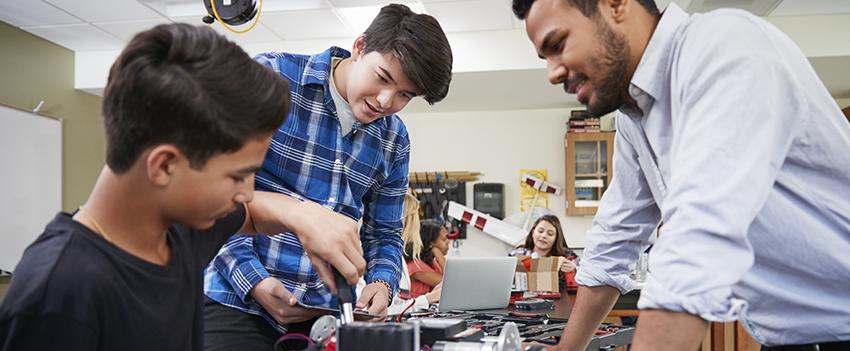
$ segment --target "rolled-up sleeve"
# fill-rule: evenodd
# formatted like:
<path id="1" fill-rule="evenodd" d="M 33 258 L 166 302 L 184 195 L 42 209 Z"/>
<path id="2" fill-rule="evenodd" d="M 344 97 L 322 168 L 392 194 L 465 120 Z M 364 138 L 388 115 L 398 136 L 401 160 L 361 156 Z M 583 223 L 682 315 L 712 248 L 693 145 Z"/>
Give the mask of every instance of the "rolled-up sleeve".
<path id="1" fill-rule="evenodd" d="M 747 303 L 734 297 L 731 288 L 752 266 L 754 258 L 753 250 L 747 236 L 749 227 L 764 205 L 796 133 L 807 118 L 801 111 L 806 102 L 794 80 L 794 74 L 778 58 L 783 54 L 774 46 L 788 44 L 775 42 L 777 36 L 769 37 L 748 18 L 738 15 L 712 16 L 692 24 L 673 64 L 672 81 L 674 116 L 668 192 L 661 210 L 665 227 L 650 256 L 650 273 L 642 292 L 638 307 L 689 313 L 710 321 L 725 321 L 736 319 Z"/>
<path id="2" fill-rule="evenodd" d="M 636 287 L 636 282 L 629 277 L 630 272 L 629 265 L 636 260 L 642 248 L 648 245 L 648 240 L 660 217 L 660 212 L 638 162 L 638 157 L 621 122 L 628 116 L 623 115 L 617 116 L 618 131 L 615 138 L 615 147 L 612 183 L 604 194 L 597 212 L 587 236 L 586 248 L 576 276 L 577 283 L 586 286 L 597 286 L 606 285 L 614 287 L 624 294 Z"/>

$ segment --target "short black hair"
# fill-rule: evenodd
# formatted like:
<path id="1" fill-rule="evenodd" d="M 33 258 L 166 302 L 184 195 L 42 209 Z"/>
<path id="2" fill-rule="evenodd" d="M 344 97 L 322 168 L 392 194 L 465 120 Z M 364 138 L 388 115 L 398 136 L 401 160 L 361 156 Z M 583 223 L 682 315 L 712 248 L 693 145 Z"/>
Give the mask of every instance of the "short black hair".
<path id="1" fill-rule="evenodd" d="M 107 164 L 113 172 L 120 174 L 130 169 L 144 149 L 157 144 L 172 143 L 186 154 L 193 168 L 202 168 L 212 155 L 240 150 L 247 140 L 273 133 L 285 120 L 289 107 L 289 87 L 286 81 L 268 68 L 254 61 L 238 46 L 209 28 L 180 23 L 160 25 L 137 34 L 129 43 L 111 67 L 102 105 L 107 143 Z"/>
<path id="2" fill-rule="evenodd" d="M 432 219 L 421 220 L 419 233 L 422 241 L 422 246 L 418 255 L 420 260 L 430 265 L 434 259 L 434 256 L 431 250 L 431 245 L 438 239 L 443 226 L 439 221 Z M 403 254 L 405 261 L 408 262 L 412 261 L 414 257 L 412 241 L 406 245 Z"/>
<path id="3" fill-rule="evenodd" d="M 598 13 L 598 4 L 599 0 L 562 0 L 573 7 L 578 9 L 585 17 L 594 18 Z M 531 6 L 535 0 L 513 0 L 512 8 L 515 15 L 521 20 L 525 19 Z M 636 0 L 640 4 L 652 15 L 656 17 L 660 17 L 660 12 L 654 0 Z"/>
<path id="4" fill-rule="evenodd" d="M 393 53 L 400 62 L 403 70 L 407 76 L 421 91 L 419 92 L 430 105 L 442 100 L 447 95 L 452 75 L 452 51 L 445 34 L 436 19 L 426 14 L 416 14 L 403 4 L 390 4 L 382 8 L 365 32 L 365 44 L 364 53 L 375 51 L 383 54 Z"/>

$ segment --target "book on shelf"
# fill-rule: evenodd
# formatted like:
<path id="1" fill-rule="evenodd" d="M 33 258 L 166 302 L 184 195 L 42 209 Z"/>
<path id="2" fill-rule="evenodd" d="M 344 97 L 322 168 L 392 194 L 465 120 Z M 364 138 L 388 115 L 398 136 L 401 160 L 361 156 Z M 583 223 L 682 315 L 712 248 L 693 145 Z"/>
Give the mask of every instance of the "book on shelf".
<path id="1" fill-rule="evenodd" d="M 575 182 L 575 187 L 578 188 L 602 188 L 604 184 L 602 179 L 576 179 Z"/>
<path id="2" fill-rule="evenodd" d="M 575 207 L 598 207 L 600 201 L 598 200 L 576 200 L 575 203 Z"/>

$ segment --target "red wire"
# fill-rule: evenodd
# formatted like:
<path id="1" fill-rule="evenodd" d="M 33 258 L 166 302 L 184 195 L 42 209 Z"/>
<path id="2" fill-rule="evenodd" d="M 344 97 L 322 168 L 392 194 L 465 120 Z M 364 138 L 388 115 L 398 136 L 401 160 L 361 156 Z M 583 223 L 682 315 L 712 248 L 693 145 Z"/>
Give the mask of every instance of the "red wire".
<path id="1" fill-rule="evenodd" d="M 415 304 L 416 300 L 417 299 L 413 298 L 411 303 L 399 314 L 396 321 L 400 323 L 403 315 Z"/>
<path id="2" fill-rule="evenodd" d="M 297 333 L 289 333 L 280 337 L 279 341 L 287 340 L 291 339 L 298 338 L 306 340 L 309 344 L 315 346 L 316 344 L 313 340 L 306 335 L 305 334 Z"/>

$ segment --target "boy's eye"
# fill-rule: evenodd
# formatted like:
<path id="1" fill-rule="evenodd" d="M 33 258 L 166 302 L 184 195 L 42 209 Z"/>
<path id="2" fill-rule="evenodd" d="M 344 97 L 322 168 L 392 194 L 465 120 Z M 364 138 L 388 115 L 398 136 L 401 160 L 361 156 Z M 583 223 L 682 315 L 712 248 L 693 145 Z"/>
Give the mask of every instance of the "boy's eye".
<path id="1" fill-rule="evenodd" d="M 381 75 L 380 74 L 376 74 L 380 81 L 385 83 L 389 81 Z"/>
<path id="2" fill-rule="evenodd" d="M 408 100 L 411 100 L 415 97 L 411 94 L 407 93 L 402 93 L 402 96 Z"/>
<path id="3" fill-rule="evenodd" d="M 230 177 L 237 183 L 240 183 L 245 181 L 245 177 L 235 176 Z"/>

